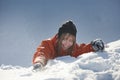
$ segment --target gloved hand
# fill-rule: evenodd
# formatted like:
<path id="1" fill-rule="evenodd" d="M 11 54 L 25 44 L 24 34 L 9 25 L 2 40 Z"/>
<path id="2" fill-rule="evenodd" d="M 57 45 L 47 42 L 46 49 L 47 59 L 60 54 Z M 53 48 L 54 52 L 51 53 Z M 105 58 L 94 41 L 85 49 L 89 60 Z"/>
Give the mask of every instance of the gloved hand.
<path id="1" fill-rule="evenodd" d="M 43 67 L 41 63 L 35 63 L 33 66 L 33 71 L 40 71 L 42 68 Z"/>
<path id="2" fill-rule="evenodd" d="M 102 40 L 101 39 L 97 39 L 92 41 L 91 40 L 91 44 L 93 48 L 96 52 L 99 51 L 103 51 L 104 49 L 104 44 Z"/>

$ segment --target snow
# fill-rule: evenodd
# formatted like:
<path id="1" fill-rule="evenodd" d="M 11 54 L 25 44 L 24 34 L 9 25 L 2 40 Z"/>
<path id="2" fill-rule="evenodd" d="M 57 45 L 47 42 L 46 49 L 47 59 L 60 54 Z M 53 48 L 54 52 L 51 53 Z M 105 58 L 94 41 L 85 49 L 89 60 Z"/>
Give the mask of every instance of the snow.
<path id="1" fill-rule="evenodd" d="M 60 57 L 53 60 L 50 60 L 46 66 L 46 67 L 43 68 L 43 70 L 37 72 L 33 72 L 32 70 L 32 66 L 28 67 L 16 66 L 8 65 L 4 65 L 4 64 L 0 66 L 0 80 L 120 80 L 120 40 L 118 40 L 107 44 L 105 50 L 106 51 L 100 52 L 92 52 L 85 54 L 81 55 L 77 58 L 72 57 L 68 56 Z"/>

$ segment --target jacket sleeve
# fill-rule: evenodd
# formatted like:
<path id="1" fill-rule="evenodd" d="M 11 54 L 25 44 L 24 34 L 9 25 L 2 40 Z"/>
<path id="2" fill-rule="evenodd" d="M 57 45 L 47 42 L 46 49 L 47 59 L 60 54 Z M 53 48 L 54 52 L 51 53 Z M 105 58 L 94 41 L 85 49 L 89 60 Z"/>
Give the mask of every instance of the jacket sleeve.
<path id="1" fill-rule="evenodd" d="M 77 46 L 77 48 L 73 54 L 72 56 L 74 57 L 78 57 L 78 56 L 83 54 L 86 53 L 90 52 L 94 52 L 94 51 L 91 44 L 82 44 L 79 46 Z"/>
<path id="2" fill-rule="evenodd" d="M 33 64 L 38 63 L 36 62 L 41 62 L 39 63 L 43 64 L 44 67 L 47 63 L 48 59 L 52 59 L 54 56 L 53 51 L 52 53 L 53 49 L 52 51 L 52 46 L 50 42 L 51 41 L 42 41 L 41 45 L 37 48 L 37 50 L 34 55 L 33 58 Z"/>

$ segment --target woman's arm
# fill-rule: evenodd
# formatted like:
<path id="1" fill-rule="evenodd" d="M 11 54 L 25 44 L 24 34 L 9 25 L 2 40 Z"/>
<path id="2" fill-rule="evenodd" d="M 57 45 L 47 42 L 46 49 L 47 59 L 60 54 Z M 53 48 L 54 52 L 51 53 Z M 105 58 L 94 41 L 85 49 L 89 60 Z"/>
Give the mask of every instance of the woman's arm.
<path id="1" fill-rule="evenodd" d="M 46 41 L 42 41 L 41 45 L 38 47 L 33 57 L 33 65 L 38 64 L 36 63 L 40 63 L 42 67 L 46 65 L 48 60 L 53 58 L 54 57 L 53 46 L 50 40 L 44 40 Z"/>
<path id="2" fill-rule="evenodd" d="M 92 52 L 103 51 L 104 49 L 104 43 L 101 39 L 98 39 L 91 41 L 91 43 L 87 44 L 82 44 L 79 46 L 77 46 L 77 48 L 73 55 L 75 57 L 79 56 L 80 55 L 85 53 Z"/>
<path id="3" fill-rule="evenodd" d="M 78 57 L 80 55 L 85 53 L 92 52 L 95 50 L 93 49 L 91 44 L 80 44 L 80 46 L 77 46 L 77 48 L 75 52 L 74 52 L 72 56 L 74 57 Z"/>

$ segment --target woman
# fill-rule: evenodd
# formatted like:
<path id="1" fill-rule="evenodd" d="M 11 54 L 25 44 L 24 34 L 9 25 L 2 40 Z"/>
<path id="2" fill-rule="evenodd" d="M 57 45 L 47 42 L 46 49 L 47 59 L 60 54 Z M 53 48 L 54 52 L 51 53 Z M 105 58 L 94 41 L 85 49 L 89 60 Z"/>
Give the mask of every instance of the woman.
<path id="1" fill-rule="evenodd" d="M 98 40 L 95 40 L 88 44 L 84 44 L 78 45 L 76 42 L 76 34 L 77 32 L 76 27 L 73 23 L 72 21 L 68 21 L 62 25 L 59 29 L 57 34 L 52 38 L 48 40 L 43 40 L 39 47 L 38 47 L 36 52 L 35 53 L 33 57 L 33 69 L 35 70 L 39 70 L 46 65 L 48 60 L 51 59 L 53 59 L 57 57 L 71 55 L 69 56 L 77 57 L 82 54 L 90 52 L 93 52 L 100 51 L 104 50 L 104 42 L 103 44 L 102 40 L 96 39 Z"/>

